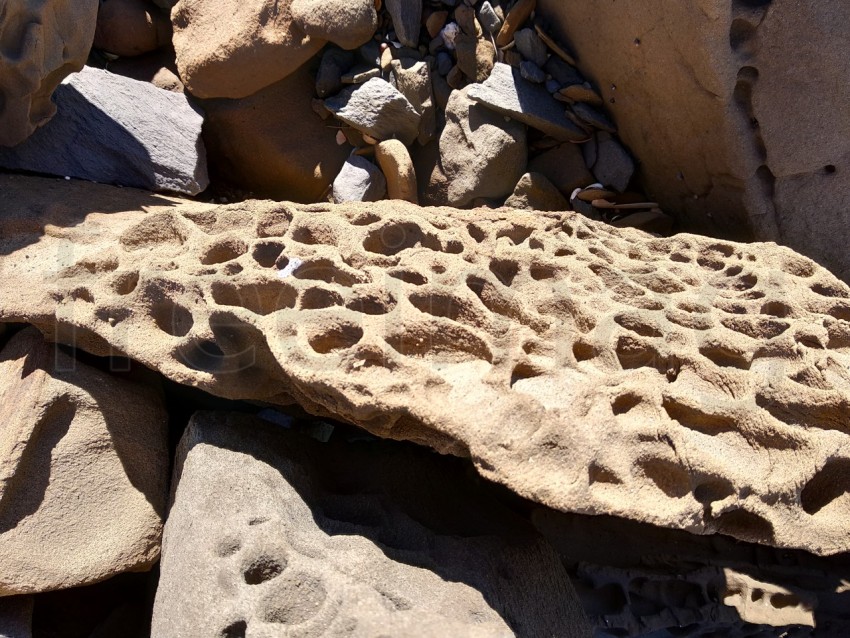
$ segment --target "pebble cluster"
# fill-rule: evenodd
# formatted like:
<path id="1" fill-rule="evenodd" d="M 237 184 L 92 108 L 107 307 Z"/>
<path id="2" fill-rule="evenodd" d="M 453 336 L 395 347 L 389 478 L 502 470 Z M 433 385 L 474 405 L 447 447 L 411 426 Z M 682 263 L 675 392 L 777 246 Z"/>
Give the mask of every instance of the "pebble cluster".
<path id="1" fill-rule="evenodd" d="M 636 167 L 633 159 L 617 138 L 615 125 L 606 114 L 602 97 L 577 69 L 573 55 L 551 35 L 543 21 L 535 14 L 536 0 L 520 0 L 512 4 L 495 0 L 444 0 L 422 3 L 388 0 L 378 15 L 380 25 L 369 42 L 351 51 L 329 44 L 320 55 L 313 109 L 323 117 L 339 119 L 338 143 L 352 145 L 352 156 L 334 181 L 332 199 L 338 203 L 400 197 L 424 205 L 515 207 L 543 210 L 573 209 L 595 219 L 637 226 L 656 232 L 668 232 L 671 219 L 643 195 L 630 190 Z M 467 123 L 471 117 L 485 117 L 488 126 L 481 133 Z M 503 117 L 481 116 L 480 106 Z M 469 173 L 489 173 L 487 180 L 473 178 Z M 476 159 L 463 155 L 465 143 Z M 467 99 L 451 99 L 457 91 Z"/>

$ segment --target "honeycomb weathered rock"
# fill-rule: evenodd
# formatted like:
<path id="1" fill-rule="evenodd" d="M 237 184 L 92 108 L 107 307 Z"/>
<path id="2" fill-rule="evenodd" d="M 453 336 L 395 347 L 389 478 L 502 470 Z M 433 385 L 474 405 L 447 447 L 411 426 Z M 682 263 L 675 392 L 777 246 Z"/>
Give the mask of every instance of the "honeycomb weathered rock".
<path id="1" fill-rule="evenodd" d="M 666 239 L 592 222 L 574 213 L 425 209 L 401 202 L 338 206 L 253 202 L 220 206 L 138 195 L 101 186 L 4 177 L 0 219 L 0 321 L 31 321 L 57 340 L 72 341 L 99 354 L 122 352 L 178 381 L 224 396 L 283 404 L 295 400 L 309 411 L 360 425 L 378 435 L 426 444 L 444 452 L 470 456 L 482 473 L 529 498 L 561 510 L 614 515 L 700 533 L 720 532 L 746 540 L 828 554 L 850 549 L 850 374 L 850 289 L 812 261 L 772 244 L 737 244 L 684 234 Z M 97 210 L 124 211 L 105 215 L 84 213 Z"/>

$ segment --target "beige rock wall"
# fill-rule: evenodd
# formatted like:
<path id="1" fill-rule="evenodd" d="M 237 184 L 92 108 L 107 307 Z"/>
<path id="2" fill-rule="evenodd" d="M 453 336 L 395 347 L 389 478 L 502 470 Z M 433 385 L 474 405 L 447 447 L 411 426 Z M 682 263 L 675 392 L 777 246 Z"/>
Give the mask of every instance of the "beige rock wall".
<path id="1" fill-rule="evenodd" d="M 539 11 L 565 38 L 577 54 L 583 72 L 597 84 L 625 142 L 640 160 L 641 173 L 649 193 L 668 211 L 677 213 L 683 229 L 733 239 L 776 240 L 814 259 L 846 281 L 850 280 L 850 260 L 846 255 L 850 229 L 850 85 L 842 79 L 850 75 L 850 5 L 842 2 L 802 3 L 795 0 L 701 0 L 692 2 L 631 0 L 571 2 L 540 0 Z"/>
<path id="2" fill-rule="evenodd" d="M 281 403 L 298 402 L 310 412 L 353 422 L 380 436 L 425 444 L 444 452 L 470 456 L 482 473 L 531 499 L 563 511 L 605 513 L 699 533 L 720 532 L 750 541 L 828 554 L 848 550 L 850 507 L 847 478 L 850 465 L 850 288 L 811 261 L 774 244 L 739 244 L 684 234 L 668 239 L 590 221 L 574 213 L 424 209 L 402 202 L 334 206 L 260 202 L 213 206 L 138 194 L 138 209 L 126 189 L 6 176 L 0 182 L 10 197 L 0 201 L 0 321 L 30 321 L 58 340 L 74 342 L 97 353 L 122 352 L 178 381 L 227 397 Z"/>
<path id="3" fill-rule="evenodd" d="M 39 592 L 90 584 L 127 571 L 146 571 L 157 561 L 165 506 L 168 461 L 165 408 L 156 388 L 113 376 L 78 361 L 47 342 L 33 327 L 15 335 L 0 353 L 0 596 Z"/>

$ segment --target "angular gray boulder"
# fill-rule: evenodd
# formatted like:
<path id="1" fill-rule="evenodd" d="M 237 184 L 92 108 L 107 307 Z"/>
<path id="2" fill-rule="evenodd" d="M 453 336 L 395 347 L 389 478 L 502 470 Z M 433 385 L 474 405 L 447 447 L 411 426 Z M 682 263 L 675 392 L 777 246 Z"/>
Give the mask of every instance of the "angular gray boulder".
<path id="1" fill-rule="evenodd" d="M 469 94 L 470 88 L 452 92 L 446 110 L 446 125 L 439 139 L 440 160 L 446 179 L 447 196 L 449 205 L 463 207 L 476 198 L 499 198 L 510 194 L 525 171 L 527 160 L 526 127 L 521 122 L 507 118 L 470 99 Z"/>
<path id="2" fill-rule="evenodd" d="M 205 638 L 248 635 L 472 637 L 545 636 L 575 637 L 591 635 L 574 590 L 554 551 L 526 522 L 473 487 L 462 462 L 396 443 L 365 440 L 348 441 L 335 432 L 324 445 L 276 424 L 293 420 L 270 411 L 268 420 L 237 413 L 195 413 L 177 451 L 171 511 L 165 528 L 161 574 L 153 614 L 152 635 L 174 638 Z"/>
<path id="3" fill-rule="evenodd" d="M 380 140 L 396 138 L 409 145 L 418 137 L 421 115 L 402 93 L 385 80 L 378 78 L 372 78 L 363 84 L 346 89 L 339 94 L 325 101 L 325 106 L 341 120 L 361 132 Z"/>
<path id="4" fill-rule="evenodd" d="M 470 98 L 497 112 L 514 118 L 551 136 L 559 141 L 585 141 L 589 135 L 566 116 L 564 106 L 553 98 L 542 86 L 530 82 L 522 77 L 520 71 L 502 63 L 496 63 L 490 76 L 484 83 L 470 85 L 468 93 Z"/>
<path id="5" fill-rule="evenodd" d="M 124 186 L 194 195 L 204 190 L 209 183 L 204 145 L 201 139 L 203 114 L 187 100 L 185 95 L 163 90 L 151 85 L 87 66 L 82 71 L 67 78 L 56 90 L 54 96 L 57 112 L 53 119 L 34 133 L 24 142 L 12 148 L 0 148 L 0 167 L 82 179 Z"/>

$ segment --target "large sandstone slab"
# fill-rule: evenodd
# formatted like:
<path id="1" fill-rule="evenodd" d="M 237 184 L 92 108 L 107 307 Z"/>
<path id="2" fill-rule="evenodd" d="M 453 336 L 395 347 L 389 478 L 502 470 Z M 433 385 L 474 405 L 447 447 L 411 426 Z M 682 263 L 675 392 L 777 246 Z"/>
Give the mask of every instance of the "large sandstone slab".
<path id="1" fill-rule="evenodd" d="M 295 627 L 305 635 L 403 636 L 545 636 L 583 637 L 591 635 L 574 592 L 556 554 L 527 523 L 493 501 L 475 501 L 463 468 L 428 452 L 381 442 L 348 443 L 335 439 L 324 445 L 252 416 L 223 413 L 195 413 L 177 453 L 172 506 L 164 534 L 161 573 L 154 610 L 152 635 L 179 638 L 211 638 L 226 635 L 284 635 Z"/>
<path id="2" fill-rule="evenodd" d="M 146 209 L 85 216 L 108 207 L 112 188 L 5 177 L 0 216 L 0 321 L 30 321 L 52 336 L 100 353 L 115 348 L 179 381 L 226 397 L 301 404 L 309 411 L 358 424 L 380 436 L 423 443 L 441 451 L 470 456 L 483 474 L 534 500 L 560 510 L 614 515 L 700 533 L 720 532 L 755 542 L 830 554 L 850 549 L 850 495 L 846 478 L 850 459 L 850 288 L 813 262 L 774 244 L 738 244 L 685 234 L 665 239 L 593 222 L 573 213 L 427 209 L 396 201 L 343 206 L 250 202 L 221 207 L 168 200 L 157 206 L 140 193 Z"/>
<path id="3" fill-rule="evenodd" d="M 0 167 L 78 178 L 157 191 L 170 191 L 194 195 L 205 189 L 209 183 L 205 150 L 201 136 L 203 114 L 183 95 L 98 69 L 88 67 L 64 81 L 56 91 L 57 115 L 23 143 L 13 148 L 0 148 Z"/>
<path id="4" fill-rule="evenodd" d="M 15 335 L 0 353 L 0 596 L 47 591 L 93 583 L 122 572 L 147 570 L 157 561 L 164 508 L 168 461 L 165 431 L 167 418 L 160 394 L 150 386 L 109 375 L 78 361 L 50 344 L 33 328 Z"/>
<path id="5" fill-rule="evenodd" d="M 51 100 L 52 93 L 66 76 L 83 68 L 94 38 L 99 2 L 94 0 L 0 0 L 0 118 L 0 146 L 13 146 L 23 141 L 56 113 L 56 107 Z"/>
<path id="6" fill-rule="evenodd" d="M 539 0 L 538 14 L 549 19 L 577 53 L 582 71 L 595 82 L 617 124 L 621 138 L 639 160 L 646 190 L 666 211 L 675 212 L 684 229 L 734 239 L 772 240 L 789 246 L 824 265 L 846 281 L 850 281 L 850 261 L 846 248 L 850 239 L 850 84 L 834 80 L 850 75 L 849 3 L 834 2 L 814 5 L 785 0 L 752 2 L 720 0 L 693 2 L 627 0 L 575 2 Z"/>

